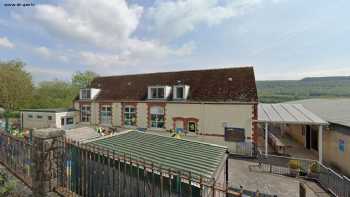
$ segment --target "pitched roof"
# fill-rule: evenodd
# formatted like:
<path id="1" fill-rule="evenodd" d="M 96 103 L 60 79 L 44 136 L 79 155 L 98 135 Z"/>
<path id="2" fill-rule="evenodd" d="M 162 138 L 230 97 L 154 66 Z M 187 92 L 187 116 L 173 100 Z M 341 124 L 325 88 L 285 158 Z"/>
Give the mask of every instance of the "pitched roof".
<path id="1" fill-rule="evenodd" d="M 257 92 L 253 67 L 242 67 L 238 68 L 230 68 L 218 69 L 202 70 L 184 71 L 157 73 L 141 74 L 118 76 L 98 77 L 91 83 L 91 88 L 99 88 L 101 90 L 95 100 L 136 100 L 138 101 L 147 99 L 147 87 L 157 85 L 167 85 L 171 86 L 179 84 L 189 85 L 190 87 L 188 99 L 190 101 L 228 101 L 251 102 L 257 102 Z"/>
<path id="2" fill-rule="evenodd" d="M 297 103 L 302 105 L 307 109 L 331 123 L 333 123 L 341 125 L 348 127 L 350 127 L 350 99 L 344 99 L 338 98 L 336 99 L 312 99 L 300 100 L 288 102 L 289 103 Z"/>
<path id="3" fill-rule="evenodd" d="M 214 178 L 217 171 L 226 157 L 227 148 L 222 146 L 214 145 L 206 143 L 168 137 L 136 131 L 130 131 L 125 133 L 119 134 L 114 136 L 96 140 L 88 143 L 113 151 L 117 154 L 123 155 L 125 154 L 149 162 L 153 162 L 157 165 L 159 165 L 163 168 L 170 168 L 174 170 L 179 170 L 192 173 L 194 175 L 210 178 Z"/>
<path id="4" fill-rule="evenodd" d="M 259 104 L 258 107 L 258 122 L 277 123 L 299 124 L 318 125 L 325 125 L 329 124 L 327 122 L 308 110 L 303 107 L 302 105 L 298 104 L 287 104 L 283 103 L 285 104 Z"/>

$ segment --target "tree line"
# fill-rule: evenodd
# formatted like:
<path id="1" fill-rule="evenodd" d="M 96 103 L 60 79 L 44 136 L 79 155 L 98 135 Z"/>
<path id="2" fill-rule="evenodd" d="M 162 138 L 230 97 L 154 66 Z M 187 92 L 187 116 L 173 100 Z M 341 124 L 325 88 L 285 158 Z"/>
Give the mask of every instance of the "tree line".
<path id="1" fill-rule="evenodd" d="M 25 70 L 25 62 L 18 60 L 12 60 L 8 61 L 0 61 L 0 107 L 4 108 L 7 111 L 14 111 L 26 108 L 66 108 L 72 106 L 72 102 L 76 96 L 78 96 L 80 89 L 88 86 L 93 79 L 98 75 L 92 71 L 76 72 L 73 74 L 70 81 L 65 81 L 56 79 L 49 81 L 44 81 L 34 84 L 33 82 L 31 73 Z"/>

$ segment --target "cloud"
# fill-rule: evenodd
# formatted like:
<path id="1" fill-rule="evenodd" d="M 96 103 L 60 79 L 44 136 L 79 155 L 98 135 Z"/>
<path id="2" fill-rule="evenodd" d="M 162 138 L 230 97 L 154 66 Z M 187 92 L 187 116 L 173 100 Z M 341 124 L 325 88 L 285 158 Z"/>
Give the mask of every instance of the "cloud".
<path id="1" fill-rule="evenodd" d="M 33 52 L 39 56 L 45 58 L 43 59 L 54 60 L 59 60 L 63 62 L 68 62 L 69 60 L 69 58 L 65 55 L 58 53 L 60 52 L 55 52 L 48 48 L 44 46 L 40 46 L 33 49 Z"/>
<path id="2" fill-rule="evenodd" d="M 38 66 L 28 65 L 24 68 L 28 71 L 33 75 L 34 81 L 36 81 L 40 79 L 40 81 L 56 79 L 68 80 L 72 74 L 73 71 L 69 70 L 62 70 L 54 68 L 50 68 L 46 66 Z"/>
<path id="3" fill-rule="evenodd" d="M 151 64 L 156 64 L 170 56 L 177 57 L 187 56 L 187 55 L 191 54 L 195 46 L 194 42 L 189 42 L 178 48 L 174 49 L 169 48 L 161 45 L 155 42 L 143 42 L 139 40 L 134 40 L 130 48 L 122 53 L 106 53 L 86 51 L 81 51 L 79 54 L 79 61 L 87 65 L 91 68 L 95 70 L 101 70 L 101 68 L 109 70 L 115 70 L 119 69 L 119 66 L 134 66 L 141 65 L 146 63 Z"/>
<path id="4" fill-rule="evenodd" d="M 15 48 L 15 44 L 14 44 L 10 41 L 9 41 L 7 37 L 0 37 L 0 47 L 8 48 L 12 49 Z"/>
<path id="5" fill-rule="evenodd" d="M 192 31 L 199 25 L 204 24 L 209 26 L 221 24 L 226 19 L 228 19 L 238 15 L 244 14 L 247 10 L 261 1 L 262 0 L 237 0 L 233 1 L 205 0 L 179 0 L 173 1 L 163 0 L 155 2 L 155 5 L 150 8 L 147 13 L 147 18 L 152 22 L 151 31 L 157 33 L 166 40 L 170 40 L 181 36 L 188 32 Z"/>
<path id="6" fill-rule="evenodd" d="M 134 32 L 138 25 L 140 16 L 142 15 L 143 8 L 136 5 L 128 6 L 125 0 L 111 0 L 89 1 L 88 3 L 84 0 L 67 0 L 61 5 L 53 5 L 43 4 L 35 6 L 34 19 L 40 23 L 49 33 L 54 34 L 65 39 L 65 38 L 92 43 L 99 47 L 114 46 L 125 46 L 126 43 L 130 35 Z"/>

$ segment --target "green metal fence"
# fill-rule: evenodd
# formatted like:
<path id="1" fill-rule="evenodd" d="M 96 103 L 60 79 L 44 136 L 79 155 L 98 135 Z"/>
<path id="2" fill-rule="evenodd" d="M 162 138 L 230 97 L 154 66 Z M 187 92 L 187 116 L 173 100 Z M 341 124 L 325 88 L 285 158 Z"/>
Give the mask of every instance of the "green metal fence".
<path id="1" fill-rule="evenodd" d="M 136 158 L 127 153 L 120 154 L 89 144 L 81 144 L 66 139 L 61 145 L 64 151 L 62 161 L 58 170 L 58 186 L 57 191 L 63 194 L 73 193 L 82 196 L 93 197 L 104 196 L 108 197 L 117 196 L 158 196 L 162 197 L 179 196 L 229 196 L 230 194 L 225 185 L 219 185 L 215 179 L 201 176 L 193 176 L 191 172 L 179 171 L 175 169 L 167 169 L 155 163 L 150 162 L 140 157 Z"/>

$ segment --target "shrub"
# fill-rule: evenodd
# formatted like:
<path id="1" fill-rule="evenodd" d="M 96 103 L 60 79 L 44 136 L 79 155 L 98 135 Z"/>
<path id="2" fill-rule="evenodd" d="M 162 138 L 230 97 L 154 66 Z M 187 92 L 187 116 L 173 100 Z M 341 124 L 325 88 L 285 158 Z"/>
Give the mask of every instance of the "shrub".
<path id="1" fill-rule="evenodd" d="M 310 171 L 310 172 L 314 173 L 318 173 L 319 171 L 319 166 L 317 162 L 312 162 L 314 163 L 311 163 L 309 167 Z"/>
<path id="2" fill-rule="evenodd" d="M 299 169 L 300 168 L 300 164 L 298 160 L 290 160 L 288 163 L 289 168 L 294 169 Z"/>

